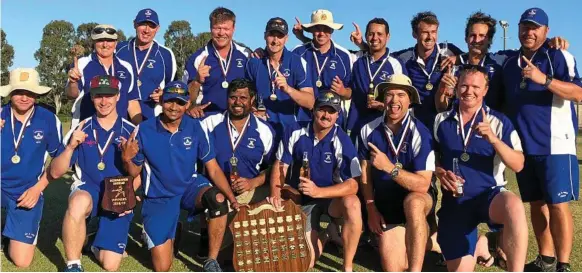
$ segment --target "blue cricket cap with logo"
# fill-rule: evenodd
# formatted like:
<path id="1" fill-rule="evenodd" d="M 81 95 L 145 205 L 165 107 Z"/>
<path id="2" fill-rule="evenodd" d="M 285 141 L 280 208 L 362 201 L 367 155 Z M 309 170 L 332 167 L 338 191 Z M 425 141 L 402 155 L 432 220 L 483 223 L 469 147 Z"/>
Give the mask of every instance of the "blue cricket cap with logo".
<path id="1" fill-rule="evenodd" d="M 173 99 L 179 99 L 184 101 L 187 102 L 189 101 L 189 94 L 187 86 L 184 82 L 180 81 L 173 81 L 169 83 L 168 83 L 163 90 L 162 100 L 167 101 Z"/>
<path id="2" fill-rule="evenodd" d="M 534 8 L 527 9 L 521 16 L 519 23 L 530 22 L 531 22 L 539 26 L 549 26 L 549 18 L 545 11 L 540 8 L 538 8 L 534 7 Z"/>
<path id="3" fill-rule="evenodd" d="M 145 22 L 149 22 L 154 23 L 157 27 L 159 24 L 158 14 L 152 9 L 147 8 L 149 9 L 143 9 L 139 11 L 134 20 L 134 23 L 139 24 Z"/>

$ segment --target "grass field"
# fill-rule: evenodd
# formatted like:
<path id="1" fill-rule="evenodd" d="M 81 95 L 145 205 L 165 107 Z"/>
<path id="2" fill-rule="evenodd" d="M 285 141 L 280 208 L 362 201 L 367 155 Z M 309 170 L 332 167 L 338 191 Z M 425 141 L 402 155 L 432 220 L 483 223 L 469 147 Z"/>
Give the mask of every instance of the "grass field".
<path id="1" fill-rule="evenodd" d="M 33 263 L 28 269 L 20 270 L 8 261 L 5 255 L 1 254 L 1 271 L 62 271 L 65 266 L 64 251 L 61 239 L 61 226 L 64 213 L 66 208 L 71 180 L 69 175 L 51 183 L 44 193 L 45 199 L 44 213 L 39 234 L 38 246 Z M 146 249 L 141 247 L 140 235 L 141 231 L 141 218 L 138 212 L 130 228 L 127 249 L 129 257 L 124 259 L 120 271 L 152 271 L 149 253 Z M 180 251 L 172 266 L 172 271 L 202 271 L 201 261 L 194 259 L 198 246 L 198 223 L 185 224 L 182 239 L 179 249 Z M 582 237 L 581 232 L 582 205 L 578 202 L 573 202 L 570 207 L 573 213 L 575 229 L 574 238 L 574 247 L 571 259 L 571 263 L 573 271 L 582 270 Z M 366 246 L 359 249 L 355 259 L 356 264 L 355 271 L 381 271 L 380 263 L 377 255 L 374 250 Z M 334 247 L 328 246 L 313 271 L 339 271 L 342 263 L 341 256 Z M 92 255 L 88 256 L 83 256 L 82 261 L 85 271 L 103 271 Z M 445 271 L 444 267 L 437 267 L 433 265 L 437 257 L 434 253 L 428 253 L 425 259 L 425 266 L 424 271 Z M 534 258 L 537 254 L 537 247 L 531 226 L 529 222 L 529 238 L 528 261 Z M 508 188 L 518 194 L 514 173 L 508 173 Z M 495 271 L 499 269 L 493 267 L 489 269 L 477 266 L 476 271 Z M 232 271 L 232 267 L 225 264 L 222 269 Z M 525 205 L 527 213 L 529 220 L 529 206 Z M 582 145 L 578 145 L 578 151 L 582 151 Z M 68 128 L 69 124 L 63 124 L 64 128 Z M 482 225 L 483 233 L 487 227 Z M 183 214 L 182 220 L 186 219 Z"/>

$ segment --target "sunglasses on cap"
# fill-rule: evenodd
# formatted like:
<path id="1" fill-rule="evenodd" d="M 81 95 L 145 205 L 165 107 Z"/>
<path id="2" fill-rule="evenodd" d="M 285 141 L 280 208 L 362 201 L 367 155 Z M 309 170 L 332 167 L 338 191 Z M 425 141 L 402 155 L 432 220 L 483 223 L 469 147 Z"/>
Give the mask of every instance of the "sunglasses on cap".
<path id="1" fill-rule="evenodd" d="M 180 95 L 184 95 L 186 94 L 186 90 L 184 88 L 176 87 L 171 87 L 165 90 L 167 91 L 165 92 L 170 93 L 174 93 Z"/>
<path id="2" fill-rule="evenodd" d="M 339 105 L 340 103 L 340 98 L 337 96 L 335 96 L 331 93 L 322 93 L 318 96 L 317 101 L 318 104 L 325 103 L 330 103 L 335 105 Z"/>
<path id="3" fill-rule="evenodd" d="M 462 64 L 460 71 L 471 70 L 476 70 L 487 75 L 488 74 L 488 70 L 486 67 L 478 65 L 468 64 L 464 64 L 463 66 Z"/>
<path id="4" fill-rule="evenodd" d="M 92 32 L 95 34 L 103 34 L 101 33 L 105 32 L 110 35 L 112 35 L 116 34 L 117 30 L 113 28 L 104 28 L 100 27 L 98 28 L 94 28 Z"/>

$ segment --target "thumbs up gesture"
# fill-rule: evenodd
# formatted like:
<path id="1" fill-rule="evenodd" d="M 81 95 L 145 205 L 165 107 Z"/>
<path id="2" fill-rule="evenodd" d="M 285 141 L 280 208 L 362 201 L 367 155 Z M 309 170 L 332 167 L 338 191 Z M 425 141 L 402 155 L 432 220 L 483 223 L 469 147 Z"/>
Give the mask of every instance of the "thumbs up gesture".
<path id="1" fill-rule="evenodd" d="M 198 83 L 202 84 L 204 83 L 206 78 L 210 76 L 210 66 L 205 64 L 206 60 L 208 56 L 205 56 L 201 61 L 201 62 L 197 68 L 197 72 L 198 72 L 195 79 Z"/>
<path id="2" fill-rule="evenodd" d="M 542 72 L 529 60 L 524 56 L 522 56 L 523 61 L 528 65 L 522 70 L 522 76 L 527 79 L 531 79 L 534 83 L 542 85 L 545 84 L 547 76 Z"/>
<path id="3" fill-rule="evenodd" d="M 386 154 L 379 150 L 375 145 L 368 141 L 368 145 L 370 149 L 370 161 L 375 168 L 386 172 L 390 172 L 394 168 L 394 164 L 390 161 Z"/>

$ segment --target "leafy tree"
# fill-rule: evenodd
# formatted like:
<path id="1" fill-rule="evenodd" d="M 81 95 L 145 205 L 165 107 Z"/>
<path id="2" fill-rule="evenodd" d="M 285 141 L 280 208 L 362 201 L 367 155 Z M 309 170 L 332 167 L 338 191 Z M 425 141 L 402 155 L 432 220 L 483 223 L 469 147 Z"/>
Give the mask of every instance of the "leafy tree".
<path id="1" fill-rule="evenodd" d="M 93 40 L 92 42 L 91 35 L 93 28 L 99 24 L 95 22 L 90 22 L 88 23 L 84 23 L 78 26 L 76 30 L 76 32 L 77 44 L 81 45 L 84 49 L 84 55 L 88 55 L 93 51 L 94 47 Z"/>
<path id="2" fill-rule="evenodd" d="M 179 20 L 177 21 L 172 21 L 169 26 L 164 35 L 165 42 L 165 46 L 171 49 L 175 55 L 177 66 L 177 71 L 175 79 L 181 79 L 185 68 L 184 66 L 187 59 L 190 55 L 196 51 L 195 42 L 195 38 L 191 31 L 191 27 L 189 22 L 184 20 Z"/>
<path id="3" fill-rule="evenodd" d="M 53 20 L 46 25 L 43 29 L 43 34 L 39 48 L 34 55 L 39 64 L 36 68 L 40 75 L 41 80 L 41 84 L 52 88 L 47 97 L 40 99 L 46 101 L 49 105 L 54 106 L 57 114 L 60 112 L 63 102 L 67 99 L 63 96 L 66 82 L 68 69 L 69 65 L 72 61 L 70 50 L 77 40 L 77 38 L 74 27 L 70 22 L 62 20 Z"/>
<path id="4" fill-rule="evenodd" d="M 5 85 L 9 83 L 9 67 L 13 65 L 14 53 L 14 49 L 12 45 L 10 45 L 6 39 L 6 35 L 4 31 L 0 29 L 1 35 L 1 42 L 0 46 L 1 52 L 0 51 L 1 60 L 0 71 L 1 85 Z"/>
<path id="5" fill-rule="evenodd" d="M 118 42 L 126 41 L 127 39 L 126 35 L 124 34 L 123 30 L 119 29 L 117 30 L 118 38 Z"/>

